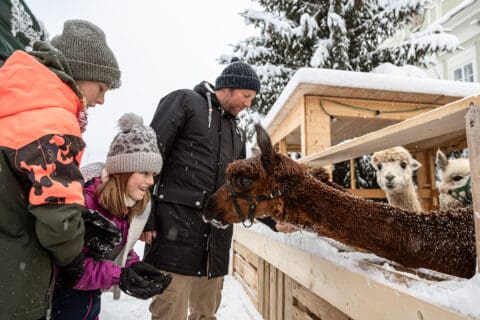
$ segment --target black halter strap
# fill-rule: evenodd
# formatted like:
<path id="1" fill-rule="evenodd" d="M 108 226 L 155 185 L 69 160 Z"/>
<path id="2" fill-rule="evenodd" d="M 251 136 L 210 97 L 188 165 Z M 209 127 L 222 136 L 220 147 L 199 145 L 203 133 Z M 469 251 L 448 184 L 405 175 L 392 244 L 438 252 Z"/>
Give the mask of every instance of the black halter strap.
<path id="1" fill-rule="evenodd" d="M 256 207 L 259 202 L 279 197 L 290 189 L 289 185 L 285 184 L 281 189 L 273 190 L 269 195 L 260 194 L 260 195 L 240 193 L 234 190 L 230 180 L 227 178 L 226 182 L 233 205 L 236 211 L 238 216 L 242 222 L 243 225 L 248 228 L 252 226 Z M 248 214 L 247 220 L 242 212 L 240 207 L 238 203 L 238 198 L 246 199 L 249 205 Z"/>

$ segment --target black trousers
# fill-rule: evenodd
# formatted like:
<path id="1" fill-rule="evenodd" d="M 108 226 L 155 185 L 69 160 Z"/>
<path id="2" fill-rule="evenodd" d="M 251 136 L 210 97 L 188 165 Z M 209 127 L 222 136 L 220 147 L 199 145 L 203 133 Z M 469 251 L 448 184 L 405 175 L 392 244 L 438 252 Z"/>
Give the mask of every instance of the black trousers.
<path id="1" fill-rule="evenodd" d="M 57 287 L 54 291 L 52 306 L 52 319 L 55 320 L 97 320 L 100 312 L 101 300 L 101 290 L 96 290 L 86 291 L 71 289 L 62 289 Z"/>

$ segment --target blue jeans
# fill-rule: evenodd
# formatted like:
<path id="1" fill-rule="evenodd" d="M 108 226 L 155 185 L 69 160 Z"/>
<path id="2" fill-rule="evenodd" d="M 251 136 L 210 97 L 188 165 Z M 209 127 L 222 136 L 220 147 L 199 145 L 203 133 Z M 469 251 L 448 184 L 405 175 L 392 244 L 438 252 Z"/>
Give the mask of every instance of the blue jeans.
<path id="1" fill-rule="evenodd" d="M 52 320 L 97 320 L 100 312 L 101 299 L 100 298 L 101 294 L 100 290 L 84 291 L 72 289 L 64 289 L 56 287 L 54 291 L 52 306 Z"/>

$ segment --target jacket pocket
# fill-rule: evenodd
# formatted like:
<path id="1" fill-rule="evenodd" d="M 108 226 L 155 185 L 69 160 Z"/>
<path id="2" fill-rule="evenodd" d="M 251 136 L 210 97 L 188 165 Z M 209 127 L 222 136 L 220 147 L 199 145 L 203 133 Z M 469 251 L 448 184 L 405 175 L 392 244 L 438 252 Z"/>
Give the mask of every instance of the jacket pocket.
<path id="1" fill-rule="evenodd" d="M 158 190 L 158 200 L 161 202 L 168 202 L 182 205 L 198 209 L 203 209 L 206 197 L 206 191 L 199 191 L 185 190 L 165 188 L 161 185 Z"/>

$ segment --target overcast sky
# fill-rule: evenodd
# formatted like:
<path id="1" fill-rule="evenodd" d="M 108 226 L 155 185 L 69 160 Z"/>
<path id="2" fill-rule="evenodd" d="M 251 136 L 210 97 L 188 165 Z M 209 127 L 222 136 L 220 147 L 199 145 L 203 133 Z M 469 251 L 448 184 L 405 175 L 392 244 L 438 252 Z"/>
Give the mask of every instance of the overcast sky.
<path id="1" fill-rule="evenodd" d="M 255 32 L 252 27 L 245 25 L 244 20 L 239 14 L 246 9 L 259 6 L 250 0 L 177 0 L 173 1 L 155 0 L 74 0 L 25 0 L 32 11 L 43 24 L 51 37 L 61 33 L 64 21 L 70 19 L 83 19 L 93 22 L 105 31 L 108 43 L 118 60 L 122 74 L 122 86 L 118 89 L 107 93 L 105 104 L 90 111 L 89 123 L 84 137 L 88 145 L 81 165 L 96 161 L 104 161 L 112 138 L 117 133 L 116 122 L 124 112 L 135 112 L 143 117 L 145 123 L 149 124 L 159 100 L 170 91 L 182 88 L 191 88 L 202 80 L 214 82 L 224 67 L 215 60 L 222 54 L 232 52 L 232 44 Z"/>

